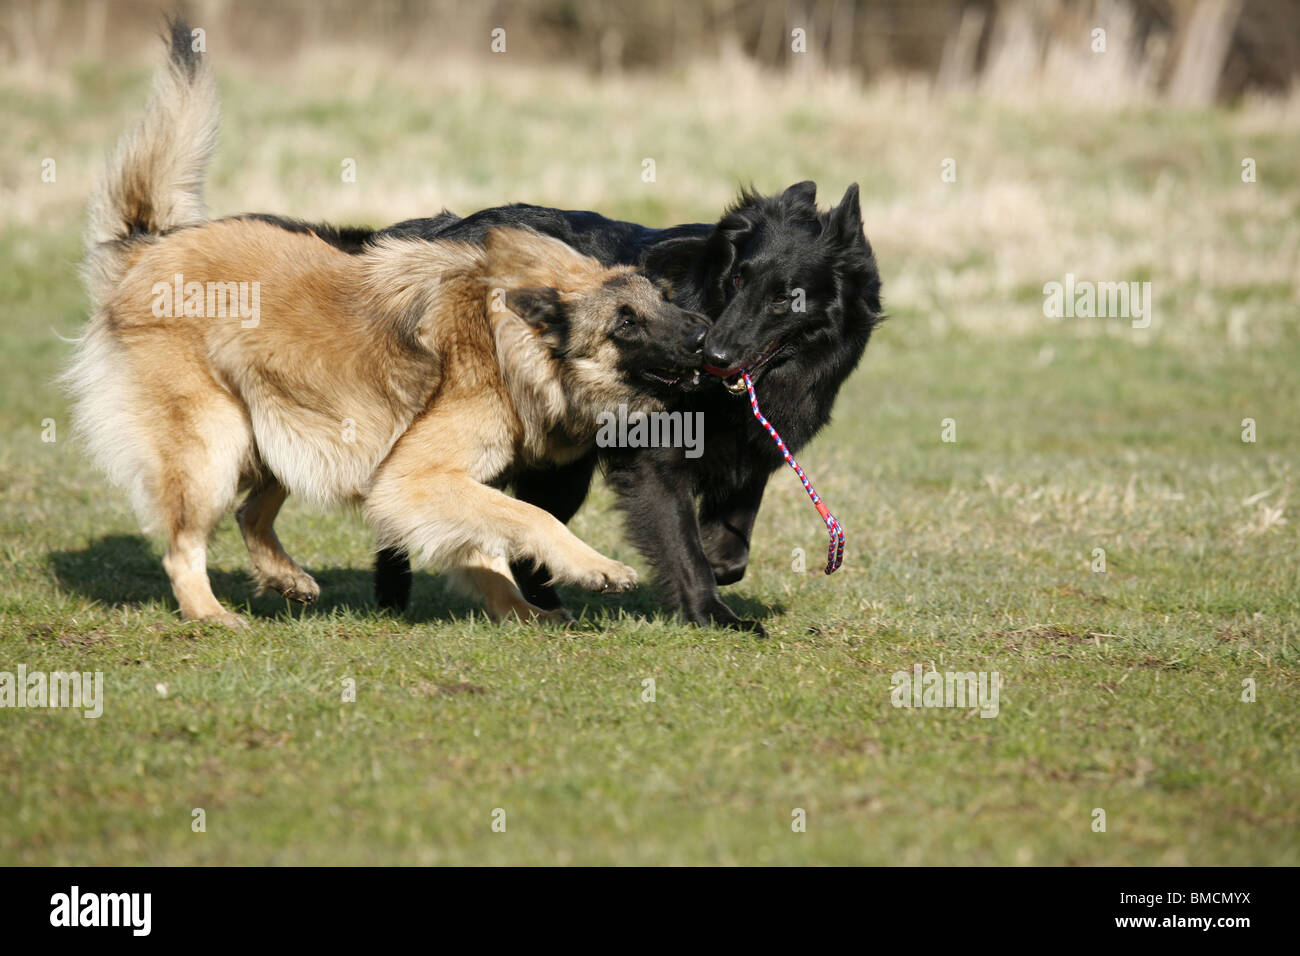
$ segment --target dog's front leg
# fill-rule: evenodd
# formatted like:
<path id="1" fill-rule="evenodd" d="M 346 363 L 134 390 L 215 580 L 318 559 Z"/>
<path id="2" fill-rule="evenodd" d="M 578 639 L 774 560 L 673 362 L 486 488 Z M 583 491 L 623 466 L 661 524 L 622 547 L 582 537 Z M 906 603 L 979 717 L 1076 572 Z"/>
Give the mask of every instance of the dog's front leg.
<path id="1" fill-rule="evenodd" d="M 740 618 L 721 600 L 709 560 L 704 551 L 692 488 L 681 480 L 682 473 L 668 457 L 681 451 L 647 449 L 610 456 L 609 479 L 619 497 L 629 537 L 658 570 L 657 580 L 667 600 L 684 620 L 699 625 L 714 623 L 739 629 L 765 633 L 760 623 Z"/>
<path id="2" fill-rule="evenodd" d="M 565 524 L 575 515 L 587 495 L 597 460 L 595 452 L 569 464 L 552 469 L 521 471 L 513 481 L 516 498 L 541 508 Z M 511 565 L 511 570 L 523 594 L 532 605 L 549 610 L 563 610 L 563 603 L 551 583 L 551 571 L 545 566 L 538 566 L 528 562 L 517 562 Z"/>
<path id="3" fill-rule="evenodd" d="M 461 470 L 442 469 L 428 461 L 413 461 L 411 451 L 400 444 L 366 498 L 366 514 L 383 545 L 400 547 L 414 557 L 436 565 L 458 568 L 475 566 L 476 554 L 545 563 L 559 581 L 595 591 L 616 592 L 636 586 L 636 570 L 600 554 L 578 538 L 550 514 L 478 482 Z M 498 567 L 485 568 L 499 574 L 506 570 L 504 559 Z"/>
<path id="4" fill-rule="evenodd" d="M 754 476 L 745 486 L 706 489 L 702 499 L 699 517 L 701 539 L 717 584 L 721 586 L 733 584 L 741 580 L 747 568 L 752 531 L 769 475 Z"/>
<path id="5" fill-rule="evenodd" d="M 449 576 L 463 589 L 482 598 L 486 611 L 493 620 L 500 621 L 513 617 L 523 622 L 542 621 L 563 624 L 571 622 L 573 618 L 565 608 L 543 609 L 528 602 L 521 593 L 503 555 L 490 556 L 476 551 L 467 555 L 464 564 Z"/>

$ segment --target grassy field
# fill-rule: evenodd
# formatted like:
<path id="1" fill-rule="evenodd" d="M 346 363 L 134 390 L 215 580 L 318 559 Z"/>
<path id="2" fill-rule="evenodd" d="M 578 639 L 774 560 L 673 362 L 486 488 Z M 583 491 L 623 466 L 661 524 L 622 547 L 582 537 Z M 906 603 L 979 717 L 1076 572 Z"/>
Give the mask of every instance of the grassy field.
<path id="1" fill-rule="evenodd" d="M 64 710 L 0 710 L 0 863 L 525 863 L 1299 864 L 1300 577 L 1295 509 L 1300 432 L 1300 104 L 1258 104 L 1232 113 L 937 101 L 902 86 L 864 91 L 830 81 L 797 85 L 729 66 L 598 82 L 563 70 L 462 73 L 444 64 L 389 64 L 375 55 L 310 59 L 276 74 L 215 59 L 227 110 L 222 145 L 208 197 L 215 213 L 258 210 L 371 224 L 516 199 L 586 207 L 657 224 L 713 218 L 742 180 L 769 190 L 814 177 L 826 203 L 858 180 L 891 314 L 841 398 L 833 426 L 799 457 L 849 533 L 844 570 L 828 579 L 817 570 L 825 533 L 792 474 L 775 475 L 758 523 L 750 575 L 726 594 L 734 609 L 765 619 L 771 638 L 680 626 L 657 615 L 653 588 L 607 599 L 569 593 L 581 621 L 567 632 L 487 623 L 435 576 L 420 574 L 406 618 L 381 617 L 369 604 L 371 541 L 358 515 L 289 505 L 278 526 L 287 548 L 323 584 L 322 602 L 307 612 L 250 592 L 247 556 L 229 519 L 214 539 L 210 559 L 217 596 L 252 615 L 248 633 L 180 622 L 153 542 L 68 438 L 67 404 L 50 382 L 86 312 L 76 274 L 82 206 L 104 152 L 144 102 L 147 68 L 0 75 L 6 134 L 0 145 L 0 501 L 0 669 L 103 671 L 106 702 L 99 720 Z M 1151 281 L 1156 306 L 1150 329 L 1125 319 L 1045 319 L 1042 285 L 1070 274 L 1098 281 Z M 892 707 L 891 674 L 914 667 L 1000 674 L 1000 713 Z M 603 488 L 573 523 L 580 536 L 642 570 Z M 57 181 L 41 182 L 42 159 L 56 160 Z M 809 572 L 793 571 L 795 548 L 807 550 Z M 1255 160 L 1257 183 L 1241 182 L 1245 157 Z M 641 181 L 645 157 L 656 159 L 656 182 Z M 357 182 L 339 177 L 346 158 L 356 160 Z"/>

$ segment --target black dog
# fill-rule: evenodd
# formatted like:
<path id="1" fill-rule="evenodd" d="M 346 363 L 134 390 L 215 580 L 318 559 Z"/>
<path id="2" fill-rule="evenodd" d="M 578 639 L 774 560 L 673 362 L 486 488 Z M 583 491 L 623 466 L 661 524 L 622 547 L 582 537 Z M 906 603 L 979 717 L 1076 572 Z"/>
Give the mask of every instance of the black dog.
<path id="1" fill-rule="evenodd" d="M 651 278 L 671 283 L 674 302 L 714 320 L 705 342 L 705 362 L 721 376 L 679 392 L 673 410 L 704 413 L 704 455 L 691 460 L 673 448 L 601 449 L 598 454 L 625 513 L 631 540 L 655 566 L 668 603 L 689 623 L 719 623 L 762 632 L 759 623 L 740 619 L 722 601 L 717 588 L 741 580 L 748 563 L 750 536 L 767 480 L 784 462 L 771 439 L 753 420 L 747 398 L 724 387 L 724 379 L 747 369 L 757 385 L 765 415 L 775 424 L 791 451 L 799 451 L 827 422 L 839 388 L 861 359 L 873 328 L 881 320 L 881 283 L 872 250 L 863 232 L 857 184 L 850 186 L 839 205 L 825 213 L 817 210 L 814 183 L 804 181 L 771 198 L 746 191 L 715 225 L 693 224 L 658 230 L 597 215 L 518 204 L 488 209 L 462 219 L 450 213 L 401 223 L 375 234 L 478 241 L 495 225 L 523 225 L 556 237 L 606 264 L 636 264 Z M 567 522 L 584 501 L 597 460 L 596 453 L 564 468 L 515 476 L 515 494 Z M 381 606 L 403 608 L 409 599 L 410 569 L 405 554 L 384 550 L 377 559 L 376 595 Z M 515 566 L 514 573 L 529 601 L 547 609 L 561 606 L 545 568 Z"/>

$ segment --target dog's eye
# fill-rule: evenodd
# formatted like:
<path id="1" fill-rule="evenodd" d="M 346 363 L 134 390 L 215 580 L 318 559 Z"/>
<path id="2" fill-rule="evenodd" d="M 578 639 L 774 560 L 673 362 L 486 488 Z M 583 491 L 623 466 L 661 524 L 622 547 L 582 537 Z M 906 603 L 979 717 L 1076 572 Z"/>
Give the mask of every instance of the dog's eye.
<path id="1" fill-rule="evenodd" d="M 772 305 L 777 306 L 781 306 L 787 304 L 790 298 L 786 294 L 782 293 L 772 296 L 771 301 Z"/>
<path id="2" fill-rule="evenodd" d="M 742 277 L 738 271 L 731 274 L 731 284 L 733 289 L 739 289 L 742 284 Z"/>
<path id="3" fill-rule="evenodd" d="M 627 330 L 633 328 L 638 324 L 635 311 L 630 306 L 623 306 L 619 308 L 618 317 L 618 327 L 623 330 Z"/>

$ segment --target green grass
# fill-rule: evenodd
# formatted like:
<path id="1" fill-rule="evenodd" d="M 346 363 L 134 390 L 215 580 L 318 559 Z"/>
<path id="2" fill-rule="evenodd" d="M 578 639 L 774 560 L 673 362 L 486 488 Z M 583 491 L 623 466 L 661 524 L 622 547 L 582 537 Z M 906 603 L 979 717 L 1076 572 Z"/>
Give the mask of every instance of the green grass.
<path id="1" fill-rule="evenodd" d="M 266 78 L 220 65 L 228 116 L 210 198 L 217 213 L 250 209 L 375 222 L 514 199 L 584 205 L 659 222 L 713 217 L 740 178 L 770 189 L 813 175 L 827 198 L 858 178 L 892 313 L 841 396 L 833 426 L 799 457 L 849 533 L 845 568 L 829 579 L 817 570 L 825 533 L 792 474 L 775 474 L 759 519 L 750 574 L 725 595 L 738 612 L 765 618 L 771 639 L 679 625 L 658 615 L 653 588 L 609 599 L 568 593 L 581 619 L 570 631 L 491 625 L 433 575 L 419 574 L 406 618 L 377 616 L 369 605 L 371 540 L 358 515 L 287 505 L 280 538 L 323 585 L 321 604 L 306 612 L 252 593 L 233 521 L 220 527 L 209 554 L 217 595 L 252 616 L 246 634 L 179 621 L 153 542 L 69 440 L 66 404 L 50 382 L 86 312 L 75 277 L 81 204 L 99 157 L 143 99 L 145 73 L 83 69 L 44 90 L 29 83 L 0 85 L 13 136 L 0 147 L 0 185 L 15 202 L 0 224 L 0 502 L 0 669 L 103 671 L 106 703 L 97 721 L 66 711 L 0 710 L 0 863 L 549 863 L 1300 864 L 1297 633 L 1300 620 L 1295 464 L 1299 453 L 1296 121 L 1225 112 L 1019 110 L 978 103 L 895 102 L 884 93 L 734 86 L 695 74 L 595 84 L 562 72 L 486 75 L 480 84 L 398 68 Z M 1151 279 L 1158 293 L 1157 323 L 1144 333 L 1121 320 L 1044 320 L 1040 288 L 1069 271 L 1092 279 Z M 891 674 L 918 665 L 1001 674 L 1000 715 L 891 706 Z M 604 552 L 646 568 L 623 540 L 609 493 L 599 490 L 573 527 Z M 1258 158 L 1260 183 L 1239 183 L 1239 156 Z M 343 156 L 358 158 L 357 189 L 337 182 Z M 939 160 L 957 157 L 959 183 L 939 184 Z M 41 184 L 39 159 L 59 158 L 59 183 Z M 641 157 L 658 158 L 658 184 L 640 182 Z M 1241 419 L 1257 421 L 1258 442 L 1241 442 Z M 956 420 L 957 442 L 939 440 L 943 419 Z M 1091 571 L 1093 548 L 1106 549 L 1107 572 Z M 1092 832 L 1092 809 L 1106 809 L 1107 832 Z M 793 809 L 807 811 L 807 832 L 791 831 Z M 193 809 L 206 811 L 206 833 L 191 832 Z M 43 419 L 55 420 L 57 442 L 41 442 Z M 1241 701 L 1244 679 L 1256 681 L 1256 702 Z M 810 571 L 791 569 L 800 547 Z"/>

